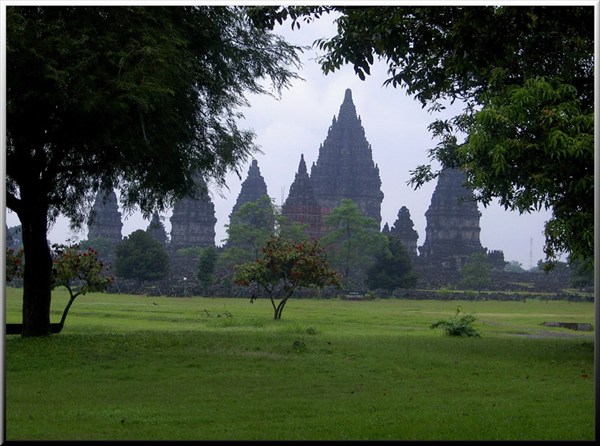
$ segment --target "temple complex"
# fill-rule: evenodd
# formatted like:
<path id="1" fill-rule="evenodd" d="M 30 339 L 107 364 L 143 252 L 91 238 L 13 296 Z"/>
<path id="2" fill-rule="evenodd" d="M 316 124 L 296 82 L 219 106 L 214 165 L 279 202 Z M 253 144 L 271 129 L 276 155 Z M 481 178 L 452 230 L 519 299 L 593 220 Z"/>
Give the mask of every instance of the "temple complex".
<path id="1" fill-rule="evenodd" d="M 121 214 L 119 211 L 116 194 L 113 189 L 109 190 L 104 188 L 98 191 L 98 192 L 87 222 L 88 228 L 88 240 L 103 239 L 108 241 L 113 244 L 120 242 L 122 238 L 122 227 Z"/>
<path id="2" fill-rule="evenodd" d="M 246 203 L 255 201 L 264 195 L 268 196 L 267 187 L 264 179 L 260 172 L 258 165 L 257 160 L 253 159 L 248 171 L 247 177 L 242 183 L 240 192 L 232 209 L 230 216 L 238 210 L 240 206 Z"/>
<path id="3" fill-rule="evenodd" d="M 320 147 L 317 162 L 312 165 L 310 177 L 315 198 L 321 207 L 324 215 L 330 213 L 332 209 L 339 206 L 343 198 L 352 199 L 361 210 L 368 216 L 374 219 L 379 225 L 381 221 L 381 205 L 383 198 L 378 166 L 373 163 L 371 146 L 366 139 L 364 130 L 352 99 L 351 89 L 347 89 L 337 119 L 334 117 L 325 140 Z"/>
<path id="4" fill-rule="evenodd" d="M 197 176 L 195 181 L 197 186 L 196 196 L 183 198 L 175 203 L 170 221 L 172 226 L 171 233 L 170 247 L 174 250 L 187 247 L 199 247 L 214 246 L 215 242 L 215 227 L 216 221 L 214 205 L 208 194 L 207 186 L 201 177 Z"/>
<path id="5" fill-rule="evenodd" d="M 397 215 L 397 219 L 391 229 L 388 229 L 389 235 L 401 241 L 407 249 L 409 254 L 412 258 L 416 258 L 418 254 L 417 251 L 418 232 L 414 229 L 414 224 L 410 216 L 410 213 L 407 207 L 402 206 Z M 382 232 L 386 233 L 385 228 Z"/>
<path id="6" fill-rule="evenodd" d="M 464 173 L 457 169 L 445 169 L 440 173 L 436 187 L 433 193 L 430 206 L 425 214 L 427 223 L 425 241 L 419 249 L 420 253 L 420 263 L 432 268 L 440 268 L 448 270 L 460 270 L 466 263 L 469 256 L 477 252 L 486 253 L 480 242 L 480 228 L 479 223 L 481 214 L 478 209 L 477 204 L 471 191 L 464 186 L 466 179 Z"/>
<path id="7" fill-rule="evenodd" d="M 300 157 L 298 168 L 281 211 L 288 221 L 303 223 L 308 237 L 316 239 L 326 234 L 328 229 L 323 219 L 346 198 L 353 200 L 363 213 L 381 225 L 381 207 L 383 196 L 378 166 L 374 163 L 371 148 L 353 102 L 351 90 L 347 88 L 338 116 L 334 116 L 324 141 L 320 146 L 317 160 L 308 171 L 303 153 Z M 416 231 L 408 208 L 404 205 L 399 209 L 396 220 L 391 227 L 386 222 L 381 232 L 402 242 L 406 247 L 415 267 L 428 284 L 451 282 L 445 278 L 458 275 L 470 255 L 477 252 L 487 253 L 480 241 L 480 213 L 472 192 L 464 186 L 466 177 L 459 169 L 446 169 L 440 173 L 426 216 L 425 240 L 422 246 L 417 245 L 419 235 Z M 195 258 L 177 251 L 181 248 L 215 246 L 215 208 L 203 179 L 197 177 L 198 191 L 195 198 L 184 198 L 175 203 L 172 214 L 170 240 L 157 213 L 153 214 L 147 232 L 169 248 L 172 261 L 177 263 L 178 281 L 194 277 Z M 102 238 L 120 242 L 122 225 L 115 191 L 102 190 L 98 195 L 88 222 L 89 239 Z M 267 185 L 260 171 L 257 160 L 253 159 L 229 217 L 230 221 L 242 205 L 268 196 Z M 500 272 L 505 264 L 502 251 L 493 251 L 489 255 Z"/>
<path id="8" fill-rule="evenodd" d="M 322 213 L 322 209 L 316 199 L 314 193 L 303 155 L 301 155 L 299 166 L 287 198 L 282 207 L 282 214 L 292 222 L 296 222 L 307 225 L 305 231 L 309 238 L 317 238 L 321 236 L 323 231 Z"/>

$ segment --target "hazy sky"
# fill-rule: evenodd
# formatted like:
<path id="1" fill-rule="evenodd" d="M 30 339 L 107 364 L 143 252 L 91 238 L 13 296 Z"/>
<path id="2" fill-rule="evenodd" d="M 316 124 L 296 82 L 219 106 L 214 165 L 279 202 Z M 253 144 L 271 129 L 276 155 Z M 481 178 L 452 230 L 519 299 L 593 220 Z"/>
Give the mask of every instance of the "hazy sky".
<path id="1" fill-rule="evenodd" d="M 426 152 L 436 144 L 426 127 L 439 116 L 431 114 L 402 90 L 382 86 L 386 76 L 386 66 L 382 63 L 373 67 L 371 76 L 361 82 L 350 65 L 333 74 L 323 75 L 315 60 L 316 50 L 310 50 L 302 56 L 304 66 L 299 73 L 304 80 L 294 82 L 291 88 L 284 91 L 280 101 L 268 96 L 249 96 L 252 106 L 244 111 L 245 118 L 239 127 L 252 129 L 256 134 L 256 141 L 263 153 L 255 155 L 271 196 L 279 206 L 286 198 L 298 166 L 300 155 L 304 154 L 308 169 L 317 159 L 319 147 L 324 141 L 333 117 L 337 116 L 347 88 L 352 90 L 353 101 L 372 149 L 374 161 L 379 167 L 384 197 L 382 204 L 382 225 L 387 222 L 392 227 L 400 207 L 407 206 L 419 236 L 418 247 L 425 242 L 426 214 L 435 185 L 434 181 L 415 191 L 407 184 L 411 172 L 417 165 L 429 163 Z M 550 211 L 523 215 L 507 211 L 496 204 L 485 208 L 480 204 L 481 243 L 485 248 L 503 250 L 506 261 L 517 260 L 527 269 L 543 257 L 543 224 L 550 216 Z M 247 173 L 249 162 L 241 167 L 242 180 L 232 173 L 227 178 L 228 190 L 212 191 L 217 220 L 215 241 L 219 246 L 226 237 L 225 225 Z M 275 30 L 293 43 L 303 45 L 311 44 L 316 38 L 334 35 L 332 18 L 325 17 L 316 22 L 292 31 L 288 22 Z M 68 239 L 86 240 L 86 230 L 77 233 L 69 232 L 66 219 L 59 219 L 49 233 L 51 242 L 64 242 Z M 127 236 L 136 229 L 146 229 L 149 223 L 135 214 L 130 216 L 124 216 L 123 235 Z M 7 212 L 8 227 L 20 224 L 15 214 Z M 167 232 L 171 229 L 170 212 L 162 215 Z M 458 105 L 444 112 L 449 116 L 461 110 Z"/>

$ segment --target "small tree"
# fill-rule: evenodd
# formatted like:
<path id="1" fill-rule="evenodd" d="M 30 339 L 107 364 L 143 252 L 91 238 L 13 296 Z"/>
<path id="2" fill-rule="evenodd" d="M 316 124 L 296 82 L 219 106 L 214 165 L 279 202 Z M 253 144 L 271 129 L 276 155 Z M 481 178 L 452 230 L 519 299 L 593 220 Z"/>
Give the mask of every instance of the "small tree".
<path id="1" fill-rule="evenodd" d="M 522 273 L 526 272 L 523 268 L 521 263 L 516 260 L 512 260 L 507 263 L 504 268 L 504 271 L 509 272 Z"/>
<path id="2" fill-rule="evenodd" d="M 141 283 L 146 280 L 159 280 L 165 278 L 169 272 L 169 257 L 164 246 L 145 231 L 140 229 L 135 231 L 118 244 L 116 248 L 116 257 L 115 266 L 117 275 L 124 278 L 131 279 L 136 279 Z"/>
<path id="3" fill-rule="evenodd" d="M 316 287 L 321 288 L 331 285 L 341 288 L 341 280 L 336 271 L 331 268 L 317 240 L 311 241 L 293 242 L 277 236 L 271 236 L 267 241 L 261 251 L 261 255 L 254 261 L 237 266 L 234 280 L 237 285 L 247 286 L 254 283 L 266 291 L 271 301 L 275 320 L 281 319 L 282 312 L 288 300 L 299 287 Z M 274 302 L 277 294 L 280 298 L 279 303 Z M 251 301 L 252 303 L 257 296 L 253 295 Z"/>
<path id="4" fill-rule="evenodd" d="M 272 201 L 267 194 L 254 201 L 244 203 L 231 215 L 230 224 L 226 225 L 227 237 L 225 248 L 218 258 L 217 267 L 218 282 L 230 289 L 233 277 L 234 266 L 257 259 L 267 239 L 275 233 L 275 208 Z"/>
<path id="5" fill-rule="evenodd" d="M 482 289 L 491 283 L 491 272 L 492 266 L 489 261 L 486 254 L 482 253 L 474 253 L 469 256 L 466 264 L 461 271 L 462 277 L 460 285 L 468 289 L 473 289 L 477 291 L 479 296 Z"/>
<path id="6" fill-rule="evenodd" d="M 363 272 L 374 263 L 374 256 L 386 250 L 387 244 L 386 236 L 380 232 L 377 222 L 363 213 L 352 199 L 343 199 L 340 205 L 332 210 L 331 214 L 325 217 L 325 224 L 331 229 L 321 240 L 331 262 L 342 274 L 345 287 L 362 286 Z"/>
<path id="7" fill-rule="evenodd" d="M 391 291 L 398 288 L 414 288 L 417 282 L 417 276 L 412 270 L 412 263 L 407 249 L 401 241 L 393 237 L 388 237 L 389 241 L 388 249 L 376 255 L 376 261 L 367 271 L 366 285 L 371 289 L 375 289 L 379 288 Z"/>
<path id="8" fill-rule="evenodd" d="M 63 312 L 59 325 L 62 328 L 66 319 L 68 312 L 74 301 L 79 295 L 83 295 L 89 292 L 102 292 L 106 290 L 112 281 L 112 278 L 103 275 L 103 263 L 99 260 L 97 252 L 91 247 L 81 252 L 78 245 L 74 245 L 68 246 L 55 244 L 53 247 L 53 275 L 52 288 L 63 286 L 68 290 L 70 297 L 69 301 Z"/>
<path id="9" fill-rule="evenodd" d="M 228 248 L 235 247 L 242 248 L 245 255 L 243 261 L 247 261 L 258 257 L 261 249 L 267 239 L 274 233 L 275 223 L 275 208 L 271 200 L 267 195 L 263 195 L 255 201 L 244 203 L 232 214 L 230 223 L 227 227 L 227 232 L 228 236 L 226 246 Z"/>
<path id="10" fill-rule="evenodd" d="M 218 254 L 216 248 L 213 246 L 205 247 L 198 258 L 196 268 L 196 275 L 200 285 L 206 289 L 212 285 L 213 281 L 213 277 L 218 258 Z"/>

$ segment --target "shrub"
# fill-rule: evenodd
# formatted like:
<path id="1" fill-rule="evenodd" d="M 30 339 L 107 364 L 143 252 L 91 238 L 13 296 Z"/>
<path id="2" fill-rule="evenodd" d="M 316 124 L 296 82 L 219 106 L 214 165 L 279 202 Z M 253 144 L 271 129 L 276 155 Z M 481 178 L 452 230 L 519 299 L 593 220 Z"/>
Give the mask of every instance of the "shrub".
<path id="1" fill-rule="evenodd" d="M 459 317 L 459 314 L 462 309 L 459 305 L 457 308 L 456 314 L 452 319 L 446 320 L 440 320 L 430 325 L 431 329 L 435 328 L 442 327 L 447 335 L 451 336 L 480 337 L 480 335 L 472 325 L 476 319 L 472 314 L 465 314 Z"/>

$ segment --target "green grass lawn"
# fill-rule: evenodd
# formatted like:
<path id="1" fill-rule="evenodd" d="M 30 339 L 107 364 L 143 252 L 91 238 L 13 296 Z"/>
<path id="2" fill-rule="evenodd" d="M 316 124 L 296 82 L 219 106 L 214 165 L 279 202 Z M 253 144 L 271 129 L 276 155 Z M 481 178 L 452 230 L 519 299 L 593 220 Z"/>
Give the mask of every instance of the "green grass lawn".
<path id="1" fill-rule="evenodd" d="M 272 320 L 272 308 L 267 300 L 208 298 L 178 298 L 93 294 L 77 298 L 62 333 L 41 339 L 5 336 L 5 428 L 7 440 L 526 440 L 594 440 L 594 334 L 540 325 L 546 321 L 594 323 L 594 306 L 590 303 L 529 300 L 525 302 L 390 300 L 352 302 L 337 300 L 290 300 L 280 321 Z M 452 338 L 428 327 L 432 322 L 452 317 L 458 305 L 475 316 L 480 338 Z M 6 289 L 6 322 L 20 322 L 20 290 Z M 61 291 L 54 293 L 52 320 L 57 323 L 68 297 Z"/>

